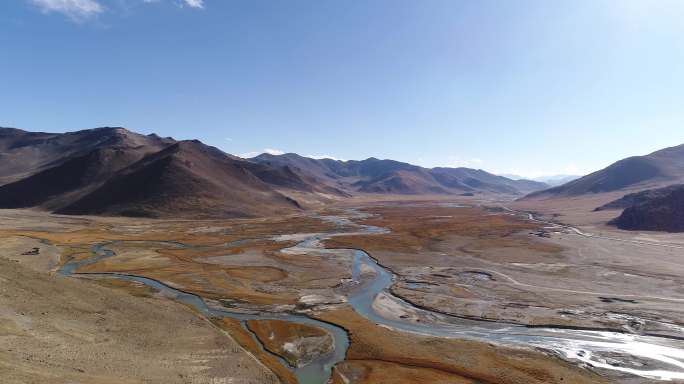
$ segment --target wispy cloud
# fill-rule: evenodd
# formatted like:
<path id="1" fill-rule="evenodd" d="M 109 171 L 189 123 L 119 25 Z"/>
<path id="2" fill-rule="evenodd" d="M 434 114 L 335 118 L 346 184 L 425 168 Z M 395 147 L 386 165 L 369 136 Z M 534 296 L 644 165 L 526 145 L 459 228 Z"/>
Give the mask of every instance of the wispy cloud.
<path id="1" fill-rule="evenodd" d="M 204 8 L 204 4 L 203 0 L 184 0 L 184 1 L 189 7 L 196 8 Z"/>
<path id="2" fill-rule="evenodd" d="M 141 0 L 123 0 L 118 2 L 114 2 L 113 8 L 109 8 L 103 5 L 107 1 L 97 0 L 25 0 L 29 3 L 35 6 L 43 13 L 59 13 L 64 15 L 73 21 L 78 22 L 84 21 L 95 17 L 107 11 L 114 11 L 115 14 L 117 8 L 123 8 L 130 2 Z M 204 0 L 173 0 L 168 3 L 174 4 L 180 7 L 186 7 L 198 9 L 205 9 Z M 162 3 L 162 0 L 142 0 L 143 3 Z"/>
<path id="3" fill-rule="evenodd" d="M 260 151 L 254 151 L 248 152 L 241 154 L 238 155 L 239 157 L 247 159 L 248 158 L 252 158 L 257 156 L 263 153 L 265 153 L 273 155 L 281 155 L 285 153 L 284 151 L 278 149 L 266 148 Z"/>
<path id="4" fill-rule="evenodd" d="M 314 159 L 329 159 L 341 161 L 346 161 L 346 160 L 329 155 L 306 155 L 305 157 L 311 158 Z"/>
<path id="5" fill-rule="evenodd" d="M 104 11 L 104 7 L 98 2 L 94 0 L 30 0 L 30 2 L 39 8 L 44 13 L 50 13 L 54 12 L 63 14 L 75 21 L 79 21 L 96 16 Z"/>

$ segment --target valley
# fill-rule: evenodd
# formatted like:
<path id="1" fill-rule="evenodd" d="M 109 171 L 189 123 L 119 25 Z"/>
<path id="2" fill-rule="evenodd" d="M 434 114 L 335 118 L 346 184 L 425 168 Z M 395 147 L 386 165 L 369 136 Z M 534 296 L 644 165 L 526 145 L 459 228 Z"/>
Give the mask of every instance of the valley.
<path id="1" fill-rule="evenodd" d="M 122 297 L 184 304 L 194 315 L 230 336 L 229 343 L 240 345 L 235 351 L 272 372 L 274 382 L 301 383 L 345 382 L 373 383 L 392 372 L 398 382 L 426 381 L 463 383 L 474 382 L 647 382 L 660 379 L 682 379 L 683 350 L 681 339 L 682 263 L 678 262 L 678 244 L 654 239 L 636 242 L 612 240 L 604 231 L 600 237 L 585 236 L 567 226 L 538 221 L 522 211 L 511 211 L 505 201 L 467 199 L 398 199 L 358 199 L 308 213 L 248 219 L 191 220 L 51 215 L 35 211 L 3 210 L 0 231 L 2 254 L 19 268 L 35 270 L 46 280 L 67 281 L 108 290 Z M 199 370 L 194 382 L 211 382 L 222 377 L 207 367 Z M 5 313 L 5 329 L 15 329 L 21 324 L 15 314 Z M 238 380 L 254 379 L 254 371 L 246 371 Z M 12 334 L 3 336 L 21 344 L 23 338 Z M 40 332 L 24 324 L 24 335 Z M 648 351 L 635 345 L 650 345 Z"/>
<path id="2" fill-rule="evenodd" d="M 414 1 L 0 0 L 1 82 L 0 119 L 0 384 L 684 384 L 684 118 L 683 103 L 684 1 L 609 0 L 605 1 Z"/>

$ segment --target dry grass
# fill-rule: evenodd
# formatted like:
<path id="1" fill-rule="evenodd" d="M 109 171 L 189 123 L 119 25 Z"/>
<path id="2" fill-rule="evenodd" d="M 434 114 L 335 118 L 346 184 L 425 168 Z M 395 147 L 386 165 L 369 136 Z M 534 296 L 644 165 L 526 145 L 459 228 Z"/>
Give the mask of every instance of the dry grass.
<path id="1" fill-rule="evenodd" d="M 433 373 L 433 377 L 425 382 L 440 382 L 438 378 L 447 375 L 463 381 L 465 379 L 480 383 L 504 383 L 549 384 L 557 383 L 594 384 L 606 382 L 599 376 L 538 352 L 502 347 L 475 341 L 437 338 L 411 334 L 378 327 L 350 309 L 321 313 L 320 318 L 340 325 L 351 331 L 351 346 L 347 354 L 347 360 L 375 361 L 428 370 L 421 372 L 424 376 Z M 409 377 L 402 383 L 413 383 Z"/>

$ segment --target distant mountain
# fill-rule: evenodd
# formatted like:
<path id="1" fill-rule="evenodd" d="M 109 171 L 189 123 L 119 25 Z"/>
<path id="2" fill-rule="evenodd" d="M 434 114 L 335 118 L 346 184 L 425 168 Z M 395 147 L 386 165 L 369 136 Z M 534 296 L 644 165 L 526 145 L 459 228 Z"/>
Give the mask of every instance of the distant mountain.
<path id="1" fill-rule="evenodd" d="M 582 176 L 572 175 L 553 175 L 543 176 L 532 178 L 525 178 L 525 177 L 513 174 L 501 174 L 501 176 L 514 180 L 529 180 L 544 183 L 551 187 L 558 186 L 574 180 L 579 178 Z"/>
<path id="2" fill-rule="evenodd" d="M 621 229 L 632 230 L 648 230 L 674 232 L 684 232 L 684 185 L 675 185 L 657 189 L 644 191 L 637 194 L 628 195 L 610 204 L 613 206 L 620 206 L 627 205 L 621 215 L 609 223 Z"/>
<path id="3" fill-rule="evenodd" d="M 684 181 L 684 144 L 654 152 L 648 155 L 631 157 L 621 160 L 603 169 L 560 186 L 532 193 L 523 199 L 538 199 L 575 196 L 597 193 L 610 192 L 622 190 L 629 191 L 636 191 L 678 183 Z"/>
<path id="4" fill-rule="evenodd" d="M 430 169 L 392 160 L 383 160 L 374 158 L 358 161 L 344 161 L 328 159 L 312 159 L 291 153 L 280 155 L 262 154 L 250 160 L 273 166 L 286 166 L 308 179 L 348 193 L 403 194 L 437 194 L 490 193 L 518 195 L 549 187 L 545 184 L 527 180 L 513 180 L 480 170 L 465 168 L 434 168 Z"/>
<path id="5" fill-rule="evenodd" d="M 533 180 L 545 183 L 552 187 L 562 185 L 577 179 L 581 177 L 576 175 L 552 175 L 548 176 L 544 176 L 531 179 Z"/>

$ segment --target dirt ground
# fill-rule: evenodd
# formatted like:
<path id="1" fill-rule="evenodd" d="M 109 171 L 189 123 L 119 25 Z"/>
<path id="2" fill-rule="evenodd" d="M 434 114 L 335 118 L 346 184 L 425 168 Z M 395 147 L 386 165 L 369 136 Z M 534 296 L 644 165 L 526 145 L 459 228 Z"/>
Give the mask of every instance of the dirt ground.
<path id="1" fill-rule="evenodd" d="M 138 286 L 135 297 L 126 291 L 100 285 L 94 282 L 58 276 L 49 276 L 44 272 L 35 271 L 20 262 L 0 258 L 0 376 L 6 384 L 53 383 L 113 384 L 118 383 L 256 383 L 275 382 L 273 375 L 222 331 L 183 306 L 166 299 L 156 297 L 145 289 Z"/>

